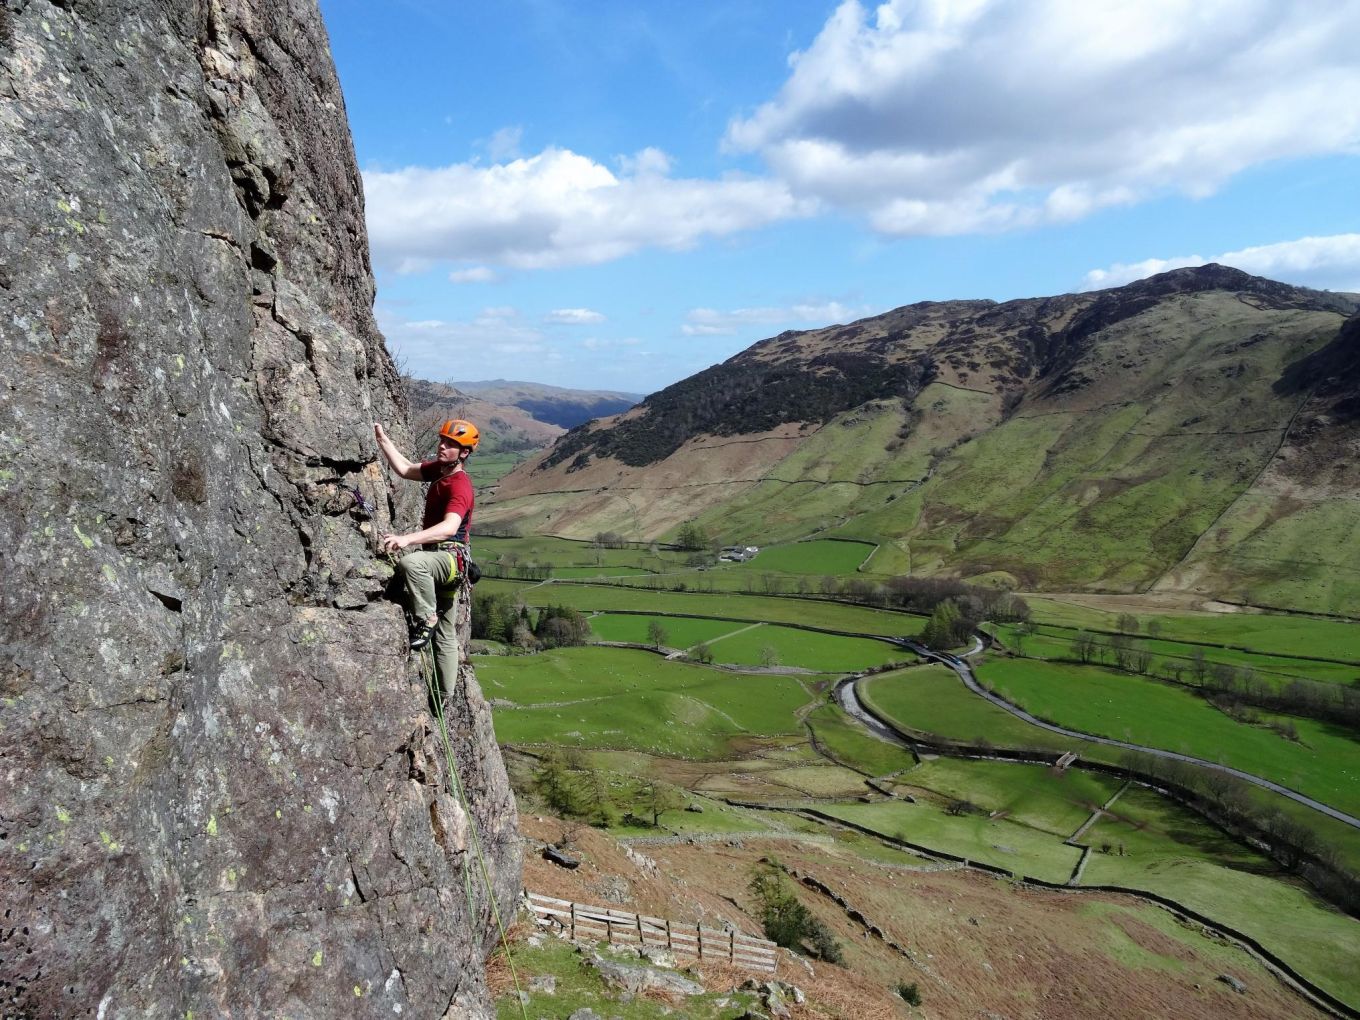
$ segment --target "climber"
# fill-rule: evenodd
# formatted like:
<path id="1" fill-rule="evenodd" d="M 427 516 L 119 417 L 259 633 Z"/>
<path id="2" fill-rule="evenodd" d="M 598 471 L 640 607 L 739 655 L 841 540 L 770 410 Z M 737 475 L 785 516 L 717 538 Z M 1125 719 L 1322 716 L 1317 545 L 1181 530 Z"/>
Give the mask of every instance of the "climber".
<path id="1" fill-rule="evenodd" d="M 380 548 L 391 554 L 419 545 L 420 550 L 407 552 L 397 561 L 397 571 L 404 578 L 412 620 L 410 648 L 417 651 L 432 643 L 440 692 L 451 690 L 457 674 L 458 652 L 453 607 L 455 590 L 467 572 L 474 491 L 463 465 L 479 443 L 479 430 L 470 422 L 451 418 L 440 427 L 438 451 L 433 459 L 417 463 L 403 456 L 379 424 L 374 423 L 374 433 L 383 455 L 401 478 L 432 483 L 427 491 L 421 529 L 404 535 L 383 535 Z"/>

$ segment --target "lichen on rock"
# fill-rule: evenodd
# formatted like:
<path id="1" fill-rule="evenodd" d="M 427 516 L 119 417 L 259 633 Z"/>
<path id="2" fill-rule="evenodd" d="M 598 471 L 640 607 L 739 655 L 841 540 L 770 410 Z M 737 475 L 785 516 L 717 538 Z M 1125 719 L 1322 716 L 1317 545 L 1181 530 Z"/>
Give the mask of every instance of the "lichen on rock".
<path id="1" fill-rule="evenodd" d="M 407 662 L 401 611 L 386 597 L 390 569 L 373 556 L 373 529 L 417 517 L 416 492 L 388 488 L 368 424 L 405 419 L 396 371 L 376 327 L 359 177 L 324 29 L 314 0 L 27 2 L 0 4 L 0 540 L 7 574 L 0 592 L 0 982 L 0 1015 L 389 1016 L 489 1015 L 481 963 L 496 937 L 491 905 L 512 912 L 520 877 L 514 806 L 480 691 L 467 664 L 445 707 L 468 812 L 456 795 L 415 662 Z M 355 487 L 378 509 L 376 522 L 353 513 Z M 474 824 L 490 883 L 473 855 Z"/>

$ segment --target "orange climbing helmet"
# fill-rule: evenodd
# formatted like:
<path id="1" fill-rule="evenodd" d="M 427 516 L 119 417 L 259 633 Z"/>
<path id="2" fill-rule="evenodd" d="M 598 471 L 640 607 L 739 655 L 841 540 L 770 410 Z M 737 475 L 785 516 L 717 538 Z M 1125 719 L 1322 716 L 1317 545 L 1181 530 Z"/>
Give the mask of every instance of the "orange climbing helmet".
<path id="1" fill-rule="evenodd" d="M 474 450 L 479 443 L 480 437 L 477 427 L 470 422 L 459 419 L 451 419 L 443 422 L 439 432 L 440 436 L 448 439 L 468 450 Z"/>

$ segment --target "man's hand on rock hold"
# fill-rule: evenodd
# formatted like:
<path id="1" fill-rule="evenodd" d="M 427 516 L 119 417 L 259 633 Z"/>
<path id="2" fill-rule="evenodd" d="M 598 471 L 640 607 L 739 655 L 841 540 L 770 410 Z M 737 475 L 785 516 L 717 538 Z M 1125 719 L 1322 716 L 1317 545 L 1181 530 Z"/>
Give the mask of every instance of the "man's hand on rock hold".
<path id="1" fill-rule="evenodd" d="M 382 550 L 389 553 L 394 553 L 403 549 L 410 544 L 410 539 L 406 536 L 389 534 L 384 536 L 381 541 Z"/>

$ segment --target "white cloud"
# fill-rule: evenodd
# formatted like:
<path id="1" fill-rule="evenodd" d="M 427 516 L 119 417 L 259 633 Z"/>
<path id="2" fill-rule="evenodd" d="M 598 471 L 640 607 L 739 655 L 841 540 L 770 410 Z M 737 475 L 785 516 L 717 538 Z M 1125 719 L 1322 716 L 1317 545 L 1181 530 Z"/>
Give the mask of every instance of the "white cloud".
<path id="1" fill-rule="evenodd" d="M 1118 286 L 1171 269 L 1215 263 L 1231 266 L 1252 274 L 1307 287 L 1354 292 L 1360 291 L 1360 234 L 1350 233 L 1328 236 L 1311 236 L 1294 240 L 1244 248 L 1206 257 L 1192 255 L 1161 259 L 1153 258 L 1130 264 L 1117 263 L 1106 269 L 1096 269 L 1086 273 L 1082 289 L 1089 290 Z"/>
<path id="2" fill-rule="evenodd" d="M 449 281 L 458 284 L 469 283 L 487 283 L 499 281 L 499 275 L 489 267 L 483 266 L 477 266 L 453 271 L 449 275 Z"/>
<path id="3" fill-rule="evenodd" d="M 723 311 L 707 308 L 696 308 L 689 311 L 680 331 L 685 335 L 698 336 L 734 335 L 748 327 L 799 323 L 821 325 L 850 321 L 870 314 L 867 309 L 849 307 L 835 301 L 796 303 L 788 307 L 756 307 Z"/>
<path id="4" fill-rule="evenodd" d="M 733 150 L 758 152 L 795 194 L 861 212 L 878 232 L 895 235 L 990 231 L 1076 219 L 1102 207 L 1131 203 L 1168 190 L 1203 196 L 1246 167 L 1271 160 L 1360 150 L 1360 63 L 1354 56 L 1360 5 L 1348 0 L 1300 0 L 1286 5 L 1260 0 L 1145 0 L 1141 3 L 1083 0 L 890 0 L 871 10 L 852 0 L 839 5 L 809 48 L 790 57 L 791 73 L 776 97 L 729 125 L 725 144 Z"/>
<path id="5" fill-rule="evenodd" d="M 514 378 L 522 374 L 526 362 L 541 366 L 563 361 L 564 356 L 538 328 L 527 324 L 513 307 L 486 307 L 469 320 L 407 320 L 380 303 L 376 310 L 378 324 L 398 360 L 405 363 L 405 369 L 421 378 L 439 381 L 469 376 L 471 365 L 479 373 Z"/>
<path id="6" fill-rule="evenodd" d="M 592 337 L 581 341 L 580 347 L 590 351 L 597 351 L 636 347 L 640 344 L 640 339 L 631 337 L 618 339 L 604 339 Z"/>
<path id="7" fill-rule="evenodd" d="M 545 317 L 546 322 L 556 324 L 577 325 L 594 324 L 604 322 L 606 317 L 600 312 L 585 308 L 565 308 L 551 311 Z"/>
<path id="8" fill-rule="evenodd" d="M 565 149 L 549 148 L 535 156 L 489 167 L 466 163 L 440 168 L 410 167 L 394 171 L 370 170 L 364 175 L 370 242 L 377 264 L 401 272 L 419 271 L 446 260 L 533 269 L 601 263 L 647 248 L 686 249 L 707 238 L 721 237 L 793 217 L 810 215 L 817 205 L 811 199 L 796 199 L 781 182 L 736 176 L 713 180 L 670 178 L 669 161 L 659 150 L 647 150 L 621 163 L 621 176 L 588 158 Z"/>

